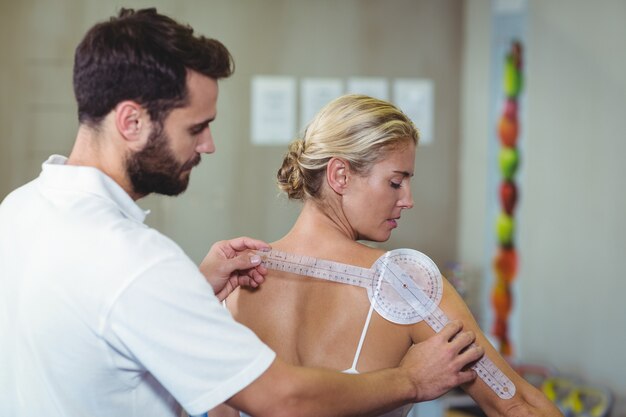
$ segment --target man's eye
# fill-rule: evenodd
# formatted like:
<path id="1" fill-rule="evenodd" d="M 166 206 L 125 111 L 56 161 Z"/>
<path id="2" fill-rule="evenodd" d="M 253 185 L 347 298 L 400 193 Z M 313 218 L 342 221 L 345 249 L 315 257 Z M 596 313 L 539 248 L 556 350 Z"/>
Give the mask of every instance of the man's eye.
<path id="1" fill-rule="evenodd" d="M 208 124 L 209 123 L 193 127 L 190 131 L 192 135 L 197 135 L 201 133 L 208 127 Z"/>
<path id="2" fill-rule="evenodd" d="M 402 185 L 401 183 L 397 183 L 392 181 L 391 184 L 390 182 L 392 188 L 397 189 L 399 189 Z"/>

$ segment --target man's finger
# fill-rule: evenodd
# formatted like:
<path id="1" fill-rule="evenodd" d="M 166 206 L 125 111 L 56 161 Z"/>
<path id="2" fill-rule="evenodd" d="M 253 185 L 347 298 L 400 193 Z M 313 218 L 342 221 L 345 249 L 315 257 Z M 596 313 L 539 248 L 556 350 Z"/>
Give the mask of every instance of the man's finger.
<path id="1" fill-rule="evenodd" d="M 484 354 L 484 348 L 478 345 L 471 346 L 459 355 L 462 359 L 465 364 L 466 364 L 478 361 Z"/>
<path id="2" fill-rule="evenodd" d="M 259 255 L 247 253 L 245 253 L 223 261 L 224 268 L 228 270 L 229 273 L 239 270 L 247 270 L 255 267 L 261 264 L 262 259 Z"/>
<path id="3" fill-rule="evenodd" d="M 264 282 L 265 278 L 262 274 L 258 272 L 256 268 L 255 269 L 251 269 L 248 273 L 249 276 L 253 282 L 257 284 L 261 284 Z"/>
<path id="4" fill-rule="evenodd" d="M 239 251 L 250 249 L 252 250 L 256 250 L 271 249 L 270 245 L 264 241 L 243 236 L 245 237 L 240 237 L 232 239 L 228 241 L 230 245 L 234 250 Z"/>
<path id="5" fill-rule="evenodd" d="M 453 348 L 458 352 L 459 352 L 469 345 L 475 341 L 475 333 L 471 331 L 467 331 L 458 333 L 454 336 L 450 342 Z"/>
<path id="6" fill-rule="evenodd" d="M 470 382 L 476 379 L 477 375 L 477 373 L 473 370 L 468 370 L 466 371 L 461 371 L 458 373 L 459 379 L 459 383 L 462 384 Z"/>
<path id="7" fill-rule="evenodd" d="M 443 338 L 444 336 L 445 340 L 449 341 L 457 334 L 462 330 L 463 325 L 461 321 L 459 320 L 455 320 L 447 323 L 444 327 L 439 333 Z"/>

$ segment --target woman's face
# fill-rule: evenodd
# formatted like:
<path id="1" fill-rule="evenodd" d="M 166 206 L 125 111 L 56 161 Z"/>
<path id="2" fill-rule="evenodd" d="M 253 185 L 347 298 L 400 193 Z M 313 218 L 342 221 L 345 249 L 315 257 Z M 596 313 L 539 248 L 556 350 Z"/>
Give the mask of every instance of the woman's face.
<path id="1" fill-rule="evenodd" d="M 343 196 L 343 205 L 344 213 L 352 229 L 357 234 L 357 239 L 381 242 L 388 240 L 392 232 L 398 225 L 402 210 L 414 207 L 410 186 L 410 180 L 414 173 L 415 153 L 415 144 L 408 140 L 406 145 L 390 151 L 384 159 L 374 165 L 366 176 L 351 175 L 345 192 Z"/>

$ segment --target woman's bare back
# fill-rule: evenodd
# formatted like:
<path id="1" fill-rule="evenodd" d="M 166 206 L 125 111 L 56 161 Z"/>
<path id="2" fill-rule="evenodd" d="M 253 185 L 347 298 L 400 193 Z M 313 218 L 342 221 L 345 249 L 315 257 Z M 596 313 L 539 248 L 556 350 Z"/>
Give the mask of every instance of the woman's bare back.
<path id="1" fill-rule="evenodd" d="M 366 289 L 273 270 L 268 273 L 265 283 L 257 290 L 240 289 L 229 297 L 227 303 L 236 320 L 249 327 L 282 358 L 292 364 L 321 367 L 344 371 L 349 370 L 361 372 L 397 366 L 412 343 L 408 326 L 394 324 L 380 317 L 374 310 L 368 323 L 370 304 Z M 383 252 L 352 241 L 348 248 L 319 248 L 305 253 L 310 256 L 369 268 Z M 301 249 L 282 242 L 278 242 L 272 245 L 274 249 L 288 252 Z M 364 338 L 357 364 L 353 363 L 357 354 L 360 340 L 364 334 Z"/>

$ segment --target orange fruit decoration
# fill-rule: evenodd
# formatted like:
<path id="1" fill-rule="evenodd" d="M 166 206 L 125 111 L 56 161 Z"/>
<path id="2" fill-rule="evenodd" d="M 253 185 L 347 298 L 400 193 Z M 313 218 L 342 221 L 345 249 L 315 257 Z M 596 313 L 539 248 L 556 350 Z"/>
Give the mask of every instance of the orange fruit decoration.
<path id="1" fill-rule="evenodd" d="M 491 300 L 496 314 L 496 317 L 505 319 L 509 314 L 511 310 L 512 304 L 512 299 L 509 287 L 503 283 L 497 283 L 493 289 Z"/>
<path id="2" fill-rule="evenodd" d="M 500 247 L 493 262 L 494 273 L 495 271 L 497 278 L 509 284 L 513 281 L 516 276 L 518 267 L 518 259 L 516 250 L 513 248 Z"/>
<path id="3" fill-rule="evenodd" d="M 502 145 L 506 147 L 512 148 L 516 146 L 519 128 L 517 118 L 508 117 L 507 115 L 502 115 L 499 120 L 498 127 L 498 134 Z"/>

